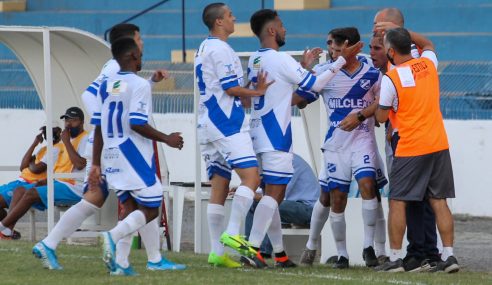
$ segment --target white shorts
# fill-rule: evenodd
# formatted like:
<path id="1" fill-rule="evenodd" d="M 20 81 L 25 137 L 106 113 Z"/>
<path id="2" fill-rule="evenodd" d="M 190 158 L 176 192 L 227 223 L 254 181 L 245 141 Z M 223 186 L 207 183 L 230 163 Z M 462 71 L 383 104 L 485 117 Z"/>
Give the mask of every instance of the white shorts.
<path id="1" fill-rule="evenodd" d="M 206 164 L 208 177 L 210 180 L 216 174 L 230 180 L 232 169 L 237 168 L 243 169 L 253 167 L 258 167 L 258 164 L 249 133 L 245 132 L 241 132 L 215 141 L 200 145 L 202 155 Z"/>
<path id="2" fill-rule="evenodd" d="M 289 183 L 293 175 L 294 170 L 293 167 L 293 154 L 288 152 L 276 151 L 270 152 L 258 153 L 258 160 L 260 163 L 260 172 L 262 179 L 263 183 L 268 184 L 285 185 Z"/>
<path id="3" fill-rule="evenodd" d="M 155 184 L 149 187 L 144 188 L 135 190 L 114 190 L 120 202 L 123 203 L 127 201 L 131 197 L 140 205 L 150 208 L 155 208 L 160 207 L 161 203 L 162 203 L 163 191 L 161 183 L 157 180 Z"/>
<path id="4" fill-rule="evenodd" d="M 329 192 L 334 189 L 338 189 L 343 192 L 349 193 L 352 176 L 354 176 L 357 181 L 363 178 L 369 177 L 375 179 L 378 189 L 385 185 L 387 182 L 384 172 L 382 160 L 378 152 L 373 150 L 353 152 L 348 151 L 344 152 L 337 152 L 325 150 L 323 153 L 324 159 L 319 179 L 321 187 L 324 192 Z"/>

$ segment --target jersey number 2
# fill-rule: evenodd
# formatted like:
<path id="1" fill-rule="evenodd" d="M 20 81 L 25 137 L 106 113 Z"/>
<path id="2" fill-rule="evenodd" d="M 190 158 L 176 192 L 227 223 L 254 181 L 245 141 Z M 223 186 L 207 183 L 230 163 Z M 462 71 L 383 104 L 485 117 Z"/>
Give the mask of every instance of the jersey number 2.
<path id="1" fill-rule="evenodd" d="M 116 109 L 116 126 L 118 134 L 118 137 L 123 137 L 122 115 L 123 111 L 123 104 L 120 100 L 119 102 L 110 102 L 109 105 L 108 124 L 108 128 L 107 133 L 109 138 L 114 138 L 113 117 Z"/>

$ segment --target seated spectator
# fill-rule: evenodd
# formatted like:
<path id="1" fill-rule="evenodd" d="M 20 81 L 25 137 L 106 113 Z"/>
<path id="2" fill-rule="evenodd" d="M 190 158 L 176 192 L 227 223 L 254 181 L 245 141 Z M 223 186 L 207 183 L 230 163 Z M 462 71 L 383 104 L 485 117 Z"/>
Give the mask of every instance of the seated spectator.
<path id="1" fill-rule="evenodd" d="M 62 146 L 54 167 L 54 173 L 77 173 L 84 172 L 86 164 L 86 159 L 82 157 L 88 138 L 87 133 L 84 129 L 84 115 L 81 109 L 77 107 L 70 107 L 61 118 L 65 120 L 65 128 L 61 133 Z M 10 210 L 6 217 L 0 222 L 0 239 L 12 239 L 12 230 L 18 220 L 32 207 L 41 210 L 45 210 L 47 206 L 47 179 L 29 185 L 28 189 L 16 201 L 15 205 L 11 205 Z M 82 179 L 69 179 L 61 178 L 54 181 L 54 198 L 55 204 L 74 204 L 80 201 L 83 193 L 83 183 Z"/>
<path id="2" fill-rule="evenodd" d="M 33 154 L 36 149 L 46 138 L 46 127 L 44 126 L 40 128 L 41 133 L 37 134 L 33 142 L 24 155 L 20 167 L 21 172 L 17 180 L 12 181 L 6 184 L 0 186 L 0 220 L 6 217 L 7 213 L 5 209 L 9 208 L 14 197 L 21 197 L 25 191 L 34 185 L 38 181 L 46 179 L 47 157 L 46 158 L 47 146 L 41 146 L 34 156 Z M 53 151 L 54 162 L 58 158 L 61 128 L 57 127 L 53 127 L 53 144 L 55 147 Z M 12 238 L 16 239 L 20 238 L 20 233 L 13 231 Z"/>
<path id="3" fill-rule="evenodd" d="M 297 227 L 309 228 L 313 208 L 315 203 L 318 199 L 320 194 L 320 187 L 317 179 L 311 167 L 298 155 L 294 154 L 293 159 L 293 163 L 294 171 L 293 176 L 287 187 L 284 201 L 279 205 L 279 209 L 282 225 L 284 227 L 289 227 L 293 225 Z M 245 233 L 248 237 L 249 235 L 253 221 L 254 212 L 258 203 L 261 198 L 262 194 L 257 192 L 255 196 L 255 200 L 246 218 L 245 227 Z M 260 247 L 260 250 L 263 256 L 271 256 L 272 248 L 267 236 Z"/>

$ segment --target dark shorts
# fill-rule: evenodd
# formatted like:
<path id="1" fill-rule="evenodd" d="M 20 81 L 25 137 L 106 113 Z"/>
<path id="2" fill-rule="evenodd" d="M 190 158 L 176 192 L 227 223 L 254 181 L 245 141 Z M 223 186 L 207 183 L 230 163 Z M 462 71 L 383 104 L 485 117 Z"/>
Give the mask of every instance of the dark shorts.
<path id="1" fill-rule="evenodd" d="M 420 156 L 408 157 L 394 157 L 390 175 L 389 196 L 390 199 L 406 201 L 422 201 L 424 197 L 442 199 L 455 197 L 454 181 L 453 176 L 452 167 L 449 150 L 441 151 Z"/>

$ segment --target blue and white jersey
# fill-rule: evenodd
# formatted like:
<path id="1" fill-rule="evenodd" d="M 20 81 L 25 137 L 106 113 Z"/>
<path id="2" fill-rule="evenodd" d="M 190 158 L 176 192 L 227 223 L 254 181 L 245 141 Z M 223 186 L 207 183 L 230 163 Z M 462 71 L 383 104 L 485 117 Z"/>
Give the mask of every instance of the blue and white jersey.
<path id="1" fill-rule="evenodd" d="M 146 125 L 152 110 L 151 88 L 148 81 L 130 72 L 119 72 L 114 76 L 108 78 L 101 83 L 98 95 L 99 108 L 92 116 L 91 124 L 100 125 L 104 144 L 101 158 L 104 168 L 102 172 L 106 175 L 108 183 L 117 190 L 133 190 L 146 188 L 156 184 L 156 172 L 153 146 L 152 141 L 142 136 L 131 129 L 131 125 Z"/>
<path id="2" fill-rule="evenodd" d="M 272 49 L 260 49 L 250 57 L 248 64 L 248 79 L 253 83 L 257 81 L 257 75 L 260 70 L 268 72 L 268 76 L 267 81 L 276 80 L 267 90 L 264 96 L 252 98 L 253 108 L 251 115 L 250 132 L 253 141 L 253 145 L 256 153 L 260 153 L 274 151 L 279 151 L 290 152 L 292 147 L 291 110 L 292 93 L 294 92 L 294 87 L 299 86 L 296 92 L 311 96 L 315 95 L 310 90 L 317 78 L 306 70 L 291 56 L 286 53 L 277 51 Z"/>
<path id="3" fill-rule="evenodd" d="M 92 115 L 99 104 L 98 104 L 96 99 L 99 89 L 99 88 L 102 83 L 106 78 L 116 75 L 118 71 L 119 73 L 120 67 L 116 60 L 111 59 L 106 62 L 97 78 L 89 85 L 82 96 L 83 101 L 85 109 L 88 114 Z"/>
<path id="4" fill-rule="evenodd" d="M 333 151 L 341 151 L 349 149 L 353 146 L 363 146 L 371 148 L 376 146 L 374 131 L 375 121 L 374 117 L 369 117 L 355 129 L 349 132 L 342 130 L 338 127 L 340 123 L 348 114 L 355 113 L 369 106 L 374 100 L 379 93 L 382 74 L 375 68 L 361 62 L 359 68 L 352 74 L 348 74 L 345 70 L 341 69 L 329 83 L 325 86 L 321 92 L 328 117 L 328 128 L 323 149 Z M 316 73 L 320 73 L 329 68 L 330 64 L 316 65 L 313 69 Z"/>
<path id="5" fill-rule="evenodd" d="M 243 85 L 243 71 L 240 60 L 232 48 L 225 42 L 215 37 L 208 37 L 201 44 L 195 56 L 195 69 L 198 87 L 200 92 L 198 125 L 197 125 L 200 144 L 205 144 L 241 132 L 246 132 L 248 129 L 244 111 L 239 97 L 230 96 L 224 91 L 230 88 Z"/>

